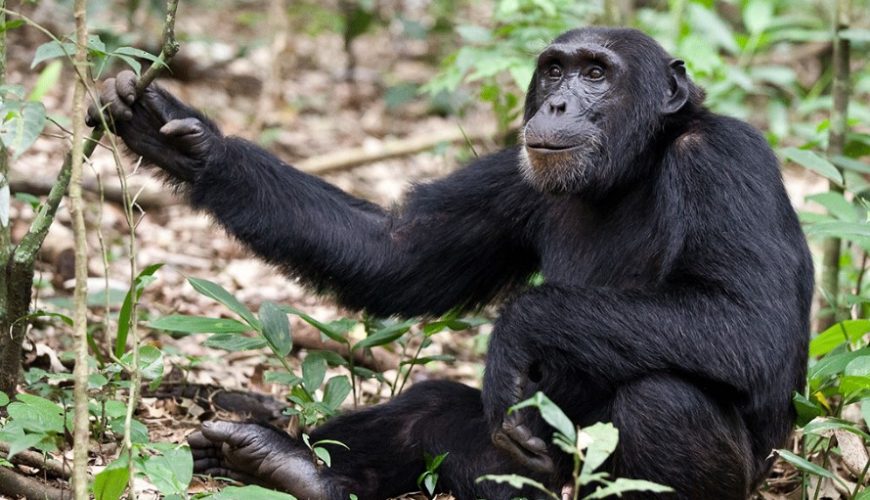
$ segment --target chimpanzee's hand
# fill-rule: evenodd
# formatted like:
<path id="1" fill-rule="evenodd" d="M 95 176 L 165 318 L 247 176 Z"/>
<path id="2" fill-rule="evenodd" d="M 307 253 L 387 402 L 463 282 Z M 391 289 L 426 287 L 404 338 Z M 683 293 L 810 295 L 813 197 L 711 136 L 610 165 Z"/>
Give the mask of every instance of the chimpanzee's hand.
<path id="1" fill-rule="evenodd" d="M 163 89 L 153 84 L 146 88 L 140 97 L 136 95 L 137 76 L 131 71 L 123 71 L 114 78 L 107 79 L 103 82 L 99 99 L 101 103 L 94 103 L 89 107 L 87 121 L 91 127 L 102 124 L 100 109 L 105 112 L 103 116 L 109 129 L 119 135 L 130 149 L 143 157 L 146 162 L 159 166 L 173 178 L 177 180 L 191 182 L 195 179 L 196 173 L 207 165 L 211 158 L 221 158 L 225 152 L 224 140 L 218 128 L 200 113 L 182 103 Z"/>
<path id="2" fill-rule="evenodd" d="M 508 315 L 504 314 L 494 330 L 490 340 L 484 379 L 483 396 L 484 409 L 491 427 L 493 443 L 506 452 L 519 463 L 536 472 L 549 473 L 554 470 L 554 463 L 549 454 L 547 444 L 539 437 L 534 435 L 532 430 L 539 428 L 536 424 L 540 419 L 529 409 L 523 409 L 507 414 L 510 407 L 531 396 L 536 388 L 529 375 L 534 366 L 524 342 L 517 338 L 507 339 L 514 333 Z"/>

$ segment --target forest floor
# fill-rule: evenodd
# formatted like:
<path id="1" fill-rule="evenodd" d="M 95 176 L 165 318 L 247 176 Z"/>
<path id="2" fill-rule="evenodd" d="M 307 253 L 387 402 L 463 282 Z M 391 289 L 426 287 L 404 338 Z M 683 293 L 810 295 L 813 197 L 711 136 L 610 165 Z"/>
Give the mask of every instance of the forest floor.
<path id="1" fill-rule="evenodd" d="M 397 105 L 385 96 L 407 84 L 423 85 L 437 72 L 438 47 L 425 40 L 408 40 L 387 27 L 362 36 L 353 45 L 358 64 L 352 81 L 346 77 L 346 55 L 340 34 L 326 31 L 309 35 L 291 19 L 286 46 L 276 48 L 271 33 L 256 27 L 265 20 L 266 2 L 247 4 L 250 11 L 209 8 L 206 2 L 185 4 L 176 27 L 185 36 L 174 77 L 161 82 L 182 100 L 202 109 L 229 133 L 257 141 L 290 163 L 354 147 L 377 152 L 387 141 L 432 135 L 446 129 L 495 130 L 494 122 L 484 105 L 469 105 L 462 118 L 437 116 L 425 97 L 413 97 Z M 199 276 L 219 283 L 255 311 L 263 301 L 289 304 L 323 321 L 353 315 L 278 273 L 225 234 L 207 216 L 193 211 L 175 194 L 140 168 L 128 179 L 132 186 L 143 186 L 143 196 L 155 198 L 136 225 L 136 258 L 139 269 L 154 263 L 165 263 L 142 296 L 142 318 L 155 318 L 175 313 L 208 316 L 227 316 L 225 309 L 196 292 L 185 279 Z M 262 351 L 228 353 L 203 347 L 203 335 L 175 338 L 142 329 L 145 340 L 169 354 L 168 362 L 186 382 L 269 394 L 283 400 L 283 387 L 263 381 L 263 372 L 272 365 Z M 449 173 L 473 154 L 465 144 L 454 144 L 393 160 L 379 161 L 323 176 L 350 193 L 386 206 L 399 202 L 407 186 Z M 130 282 L 128 229 L 121 206 L 89 192 L 89 288 L 98 305 L 107 292 L 111 310 L 117 310 Z M 463 332 L 446 332 L 435 336 L 422 355 L 452 354 L 457 360 L 415 369 L 410 381 L 444 377 L 480 387 L 483 363 L 482 340 L 490 326 Z M 63 312 L 70 302 L 73 281 L 68 259 L 61 255 L 72 246 L 68 211 L 62 208 L 37 269 L 41 284 L 35 307 Z M 152 441 L 182 442 L 200 420 L 176 400 L 149 396 L 143 399 L 138 417 L 148 426 Z M 57 126 L 50 126 L 32 149 L 12 165 L 13 177 L 52 182 L 70 142 Z M 27 366 L 69 371 L 69 364 L 62 354 L 71 350 L 66 327 L 46 322 L 35 325 L 28 337 Z M 9 32 L 9 82 L 31 86 L 37 73 L 29 67 L 35 48 L 47 40 L 33 30 L 20 29 Z M 86 180 L 117 186 L 118 179 L 111 153 L 100 148 L 86 168 Z M 70 32 L 69 18 L 51 9 L 52 2 L 26 7 L 31 17 L 58 33 Z M 72 91 L 59 84 L 45 100 L 49 114 L 67 127 Z M 793 200 L 800 205 L 806 193 L 820 190 L 814 177 L 788 170 L 784 173 Z M 28 203 L 13 201 L 14 233 L 20 236 L 34 216 Z M 94 24 L 116 35 L 128 32 L 126 24 L 107 13 L 94 13 Z M 369 381 L 362 385 L 364 403 L 383 401 L 389 394 L 384 385 Z M 159 16 L 147 15 L 136 21 L 136 32 L 159 33 Z M 293 317 L 290 323 L 295 336 L 318 337 L 313 328 Z M 497 143 L 477 144 L 478 153 L 496 150 Z M 113 457 L 109 453 L 96 459 L 94 471 Z M 99 307 L 91 309 L 95 323 L 104 320 Z M 135 169 L 133 158 L 124 162 L 128 174 Z M 301 359 L 297 351 L 290 363 L 298 369 Z M 793 498 L 772 492 L 765 498 Z M 68 68 L 61 82 L 72 81 Z M 395 360 L 400 353 L 391 352 L 385 358 Z M 155 491 L 143 483 L 142 494 Z M 394 366 L 384 375 L 395 378 Z M 781 491 L 775 478 L 772 491 Z"/>

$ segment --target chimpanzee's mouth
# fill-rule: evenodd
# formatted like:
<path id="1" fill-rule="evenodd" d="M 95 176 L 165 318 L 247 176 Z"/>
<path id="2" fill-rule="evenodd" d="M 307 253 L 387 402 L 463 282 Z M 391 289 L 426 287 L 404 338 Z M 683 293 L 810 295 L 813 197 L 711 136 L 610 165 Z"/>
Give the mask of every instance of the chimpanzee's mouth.
<path id="1" fill-rule="evenodd" d="M 527 143 L 526 148 L 537 153 L 559 153 L 568 151 L 579 147 L 579 145 L 570 145 L 542 143 Z"/>

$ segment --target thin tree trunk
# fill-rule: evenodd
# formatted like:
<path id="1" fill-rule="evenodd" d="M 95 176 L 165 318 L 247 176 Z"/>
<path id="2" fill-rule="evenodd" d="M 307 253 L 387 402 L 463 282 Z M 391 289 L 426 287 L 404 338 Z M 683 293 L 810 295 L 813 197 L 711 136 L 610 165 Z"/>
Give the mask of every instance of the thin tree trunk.
<path id="1" fill-rule="evenodd" d="M 74 310 L 73 317 L 76 360 L 74 374 L 74 403 L 75 407 L 74 430 L 73 473 L 72 477 L 74 497 L 78 500 L 88 500 L 88 486 L 87 463 L 89 445 L 88 380 L 87 309 L 87 253 L 86 230 L 83 211 L 84 207 L 81 184 L 84 149 L 85 126 L 84 119 L 84 102 L 87 83 L 84 79 L 88 73 L 87 49 L 86 0 L 75 0 L 74 13 L 76 28 L 77 51 L 75 57 L 75 65 L 78 69 L 79 78 L 76 78 L 72 118 L 73 124 L 73 142 L 69 199 L 75 246 L 75 271 Z"/>
<path id="2" fill-rule="evenodd" d="M 849 28 L 851 5 L 850 0 L 837 0 L 834 17 L 834 56 L 833 65 L 834 77 L 832 87 L 833 106 L 831 114 L 827 155 L 832 157 L 843 154 L 847 129 L 850 77 L 849 61 L 850 57 L 850 44 L 848 39 L 840 37 L 840 32 Z M 817 327 L 819 331 L 824 331 L 838 321 L 839 301 L 839 266 L 842 244 L 840 238 L 830 238 L 824 242 L 821 281 L 821 286 L 831 299 L 830 303 L 823 298 L 823 305 L 832 309 L 831 313 L 819 318 Z M 831 182 L 829 186 L 830 191 L 842 193 L 844 188 Z"/>
<path id="3" fill-rule="evenodd" d="M 9 218 L 10 206 L 9 171 L 9 160 L 8 153 L 4 145 L 0 142 L 0 336 L 8 337 L 9 324 L 7 284 L 7 271 L 10 257 L 12 252 L 10 224 Z M 4 29 L 0 34 L 0 86 L 5 85 L 6 71 L 6 34 Z M 5 13 L 6 1 L 0 0 L 0 26 L 5 25 L 6 19 Z M 11 390 L 7 387 L 0 385 L 0 391 L 7 392 L 11 395 Z M 5 343 L 0 340 L 0 349 L 5 348 Z M 0 367 L 0 376 L 4 375 L 1 365 Z M 0 363 L 2 363 L 2 354 L 0 354 Z"/>

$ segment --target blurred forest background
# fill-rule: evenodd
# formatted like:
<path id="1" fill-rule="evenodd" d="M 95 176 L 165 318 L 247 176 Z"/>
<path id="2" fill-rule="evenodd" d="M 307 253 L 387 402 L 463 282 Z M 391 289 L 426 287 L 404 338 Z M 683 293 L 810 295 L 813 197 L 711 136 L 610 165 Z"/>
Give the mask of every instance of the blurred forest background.
<path id="1" fill-rule="evenodd" d="M 141 168 L 106 138 L 82 167 L 83 233 L 63 194 L 76 162 L 64 163 L 73 143 L 75 81 L 92 84 L 127 67 L 142 73 L 163 49 L 166 4 L 152 0 L 87 0 L 87 43 L 76 43 L 74 5 L 68 0 L 0 1 L 0 203 L 0 328 L 0 497 L 60 498 L 73 474 L 73 397 L 76 341 L 88 348 L 81 395 L 88 406 L 78 415 L 89 433 L 88 486 L 97 498 L 118 498 L 134 490 L 139 497 L 206 497 L 220 485 L 192 477 L 192 461 L 183 439 L 202 419 L 250 408 L 295 433 L 344 409 L 386 401 L 409 384 L 428 378 L 448 378 L 479 386 L 493 308 L 476 316 L 398 321 L 349 314 L 264 265 Z M 686 63 L 690 76 L 707 90 L 707 105 L 716 112 L 744 119 L 763 131 L 780 157 L 788 191 L 803 220 L 816 259 L 818 292 L 806 392 L 794 396 L 799 421 L 793 439 L 777 452 L 779 459 L 759 498 L 870 498 L 870 430 L 870 279 L 865 279 L 870 241 L 867 199 L 870 192 L 870 4 L 865 0 L 625 0 L 576 2 L 565 0 L 182 0 L 174 23 L 180 49 L 162 73 L 160 83 L 217 121 L 226 133 L 253 140 L 306 171 L 318 174 L 349 192 L 386 206 L 398 202 L 409 185 L 449 173 L 468 159 L 514 143 L 524 94 L 536 53 L 561 31 L 587 25 L 625 25 L 644 30 Z M 437 479 L 438 458 L 432 460 L 413 498 L 429 498 Z M 288 498 L 254 488 L 226 488 L 219 498 Z M 74 294 L 77 260 L 86 274 L 87 296 Z M 74 70 L 72 55 L 87 55 L 86 65 Z M 314 443 L 314 453 L 328 464 L 328 451 Z M 76 234 L 88 249 L 76 258 Z"/>

